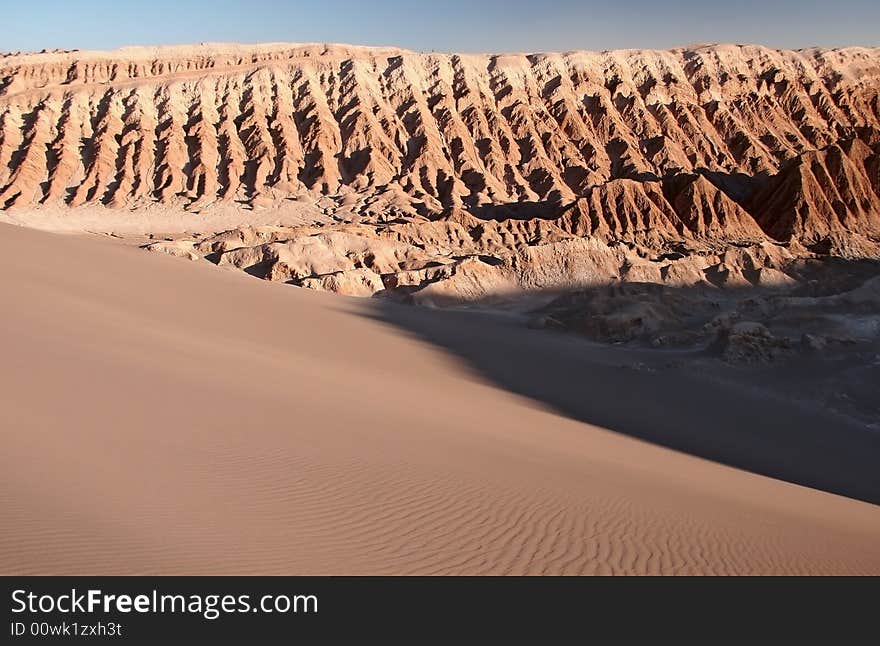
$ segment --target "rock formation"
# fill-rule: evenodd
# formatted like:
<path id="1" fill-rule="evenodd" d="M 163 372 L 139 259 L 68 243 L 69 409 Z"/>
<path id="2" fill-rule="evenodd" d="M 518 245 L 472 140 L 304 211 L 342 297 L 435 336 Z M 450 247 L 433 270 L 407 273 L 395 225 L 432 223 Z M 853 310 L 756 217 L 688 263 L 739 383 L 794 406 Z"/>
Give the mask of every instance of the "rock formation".
<path id="1" fill-rule="evenodd" d="M 860 255 L 875 253 L 880 232 L 878 162 L 880 135 L 880 50 L 861 48 L 791 51 L 729 45 L 659 51 L 568 52 L 563 54 L 451 55 L 325 45 L 210 46 L 130 49 L 107 52 L 51 52 L 0 57 L 0 208 L 56 204 L 136 208 L 156 202 L 197 211 L 225 201 L 268 209 L 288 198 L 314 199 L 329 195 L 333 207 L 375 218 L 423 216 L 435 220 L 463 211 L 485 219 L 549 220 L 566 233 L 659 248 L 668 242 L 796 240 L 816 249 Z"/>

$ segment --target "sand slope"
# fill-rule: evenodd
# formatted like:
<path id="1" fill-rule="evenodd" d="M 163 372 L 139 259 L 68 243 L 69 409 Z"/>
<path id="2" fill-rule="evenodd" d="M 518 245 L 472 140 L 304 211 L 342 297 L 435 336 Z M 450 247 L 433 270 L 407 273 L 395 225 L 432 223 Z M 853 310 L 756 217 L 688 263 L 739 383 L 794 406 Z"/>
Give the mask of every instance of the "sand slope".
<path id="1" fill-rule="evenodd" d="M 0 410 L 0 514 L 0 573 L 865 573 L 880 574 L 880 508 L 706 462 L 560 417 L 477 379 L 461 362 L 371 319 L 369 303 L 293 289 L 203 264 L 143 252 L 108 241 L 58 236 L 6 226 L 0 229 L 0 277 L 4 312 L 0 320 Z"/>

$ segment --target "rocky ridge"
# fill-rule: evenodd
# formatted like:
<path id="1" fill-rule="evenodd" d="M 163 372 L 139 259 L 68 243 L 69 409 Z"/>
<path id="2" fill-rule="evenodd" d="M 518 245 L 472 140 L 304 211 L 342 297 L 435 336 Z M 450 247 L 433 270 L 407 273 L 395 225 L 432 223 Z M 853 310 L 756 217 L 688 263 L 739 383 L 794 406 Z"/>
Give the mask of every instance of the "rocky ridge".
<path id="1" fill-rule="evenodd" d="M 326 45 L 203 46 L 16 55 L 0 58 L 0 206 L 7 209 L 51 205 L 97 205 L 133 209 L 157 203 L 197 212 L 228 201 L 249 208 L 272 208 L 287 200 L 329 200 L 328 211 L 380 220 L 413 217 L 454 221 L 461 210 L 486 220 L 545 220 L 570 235 L 658 248 L 677 242 L 795 241 L 827 252 L 874 255 L 880 230 L 878 173 L 880 50 L 863 48 L 791 51 L 729 45 L 659 51 L 640 50 L 502 55 L 452 55 Z"/>

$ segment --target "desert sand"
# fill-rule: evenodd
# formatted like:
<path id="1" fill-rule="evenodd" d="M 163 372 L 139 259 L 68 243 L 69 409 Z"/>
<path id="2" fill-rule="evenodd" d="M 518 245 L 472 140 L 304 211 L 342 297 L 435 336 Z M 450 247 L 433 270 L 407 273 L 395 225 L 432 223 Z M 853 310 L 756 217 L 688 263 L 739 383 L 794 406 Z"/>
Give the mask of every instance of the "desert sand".
<path id="1" fill-rule="evenodd" d="M 337 573 L 355 574 L 880 573 L 880 507 L 701 460 L 561 415 L 493 384 L 463 359 L 383 321 L 370 300 L 314 293 L 100 239 L 56 235 L 3 225 L 0 231 L 0 276 L 3 282 L 2 353 L 2 411 L 0 572 L 9 573 Z M 554 343 L 577 340 L 506 327 L 506 322 L 478 316 L 443 323 L 456 336 L 522 334 L 535 347 L 523 357 L 554 355 Z M 652 383 L 690 388 L 699 433 L 712 433 L 717 413 L 698 404 L 715 398 L 710 381 L 659 374 Z M 793 405 L 742 392 L 736 406 L 772 421 L 809 418 Z M 842 427 L 834 444 L 843 456 L 859 446 Z M 435 311 L 390 304 L 407 315 L 434 317 Z M 582 373 L 602 370 L 601 360 L 577 366 Z M 536 380 L 547 366 L 533 365 Z"/>
<path id="2" fill-rule="evenodd" d="M 535 574 L 880 574 L 880 399 L 880 48 L 780 50 L 754 45 L 714 45 L 670 50 L 464 55 L 321 44 L 203 45 L 0 55 L 0 281 L 3 285 L 0 480 L 0 573 Z"/>

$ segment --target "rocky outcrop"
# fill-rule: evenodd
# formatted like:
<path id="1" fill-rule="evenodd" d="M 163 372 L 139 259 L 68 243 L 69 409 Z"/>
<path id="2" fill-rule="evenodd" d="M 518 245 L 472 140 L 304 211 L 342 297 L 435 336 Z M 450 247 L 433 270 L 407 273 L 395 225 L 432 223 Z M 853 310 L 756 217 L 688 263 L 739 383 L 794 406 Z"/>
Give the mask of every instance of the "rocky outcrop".
<path id="1" fill-rule="evenodd" d="M 830 251 L 836 249 L 848 250 L 850 255 L 876 255 L 880 238 L 880 192 L 878 188 L 878 162 L 880 146 L 876 145 L 872 148 L 859 139 L 853 139 L 824 149 L 803 154 L 785 166 L 753 200 L 755 217 L 768 233 L 776 239 L 787 241 L 795 239 L 818 250 Z"/>
<path id="2" fill-rule="evenodd" d="M 510 224 L 487 231 L 501 247 L 531 235 L 545 240 L 587 236 L 657 249 L 680 243 L 755 243 L 769 237 L 835 253 L 872 255 L 880 235 L 878 160 L 880 50 L 864 48 L 789 51 L 750 46 L 725 45 L 663 51 L 634 50 L 486 56 L 423 54 L 401 50 L 318 45 L 210 46 L 131 49 L 108 52 L 50 52 L 0 57 L 0 208 L 91 204 L 134 209 L 156 203 L 198 211 L 217 203 L 240 203 L 248 208 L 271 208 L 290 198 L 329 198 L 334 208 L 385 221 L 416 216 L 449 220 L 449 236 L 463 213 Z"/>

